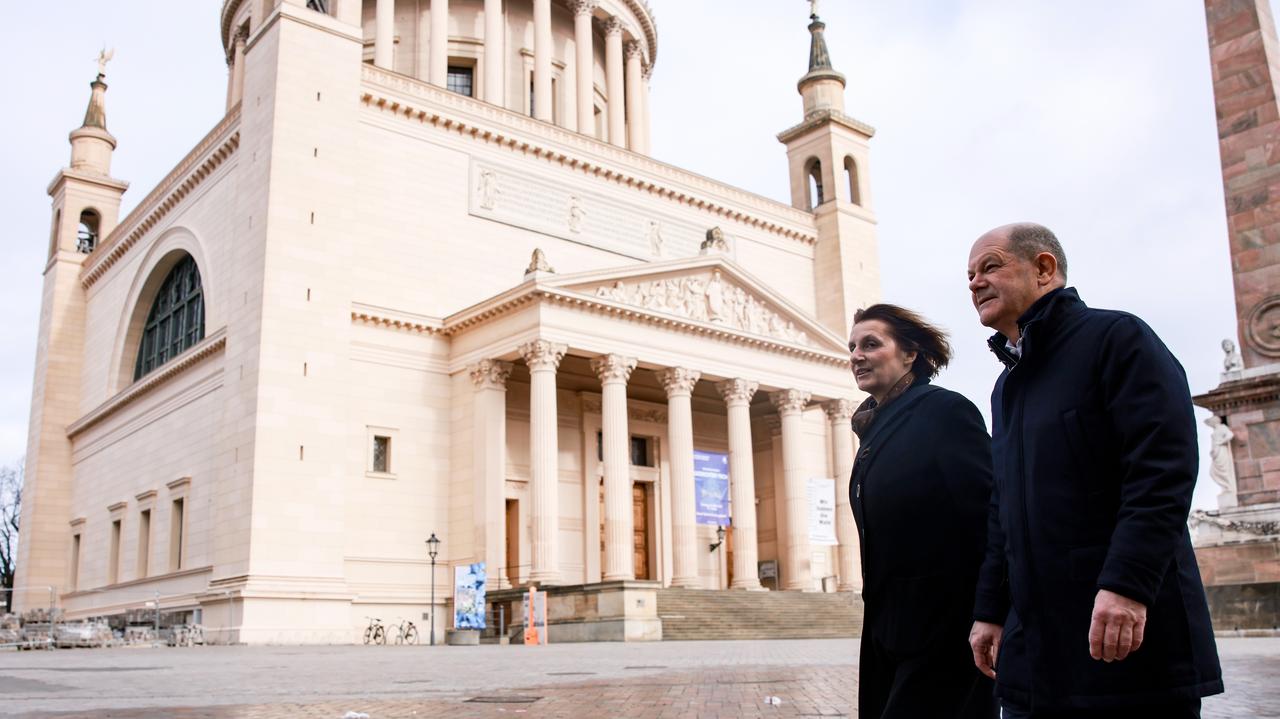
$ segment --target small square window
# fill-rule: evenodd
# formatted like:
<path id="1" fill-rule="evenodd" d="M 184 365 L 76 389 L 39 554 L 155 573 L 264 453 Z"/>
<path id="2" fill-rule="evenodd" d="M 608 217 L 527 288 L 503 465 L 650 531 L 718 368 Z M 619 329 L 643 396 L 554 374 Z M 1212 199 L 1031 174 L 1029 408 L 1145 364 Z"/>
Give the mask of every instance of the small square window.
<path id="1" fill-rule="evenodd" d="M 649 467 L 653 466 L 649 445 L 649 437 L 632 436 L 630 444 L 631 455 L 630 460 L 631 465 L 636 466 Z"/>
<path id="2" fill-rule="evenodd" d="M 469 97 L 473 97 L 474 77 L 474 71 L 473 67 L 463 66 L 449 65 L 447 69 L 447 79 L 446 86 L 448 90 Z"/>
<path id="3" fill-rule="evenodd" d="M 375 435 L 373 439 L 372 471 L 382 473 L 390 473 L 390 460 L 391 438 L 387 436 Z"/>

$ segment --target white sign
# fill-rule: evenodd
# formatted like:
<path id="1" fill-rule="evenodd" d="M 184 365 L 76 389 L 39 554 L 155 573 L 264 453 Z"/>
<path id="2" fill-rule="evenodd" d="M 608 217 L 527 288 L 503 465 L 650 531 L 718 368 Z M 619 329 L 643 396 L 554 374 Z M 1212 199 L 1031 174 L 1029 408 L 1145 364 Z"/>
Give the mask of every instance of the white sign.
<path id="1" fill-rule="evenodd" d="M 809 540 L 811 545 L 838 545 L 835 527 L 836 504 L 835 499 L 835 480 L 828 478 L 809 478 L 808 483 L 809 515 Z"/>

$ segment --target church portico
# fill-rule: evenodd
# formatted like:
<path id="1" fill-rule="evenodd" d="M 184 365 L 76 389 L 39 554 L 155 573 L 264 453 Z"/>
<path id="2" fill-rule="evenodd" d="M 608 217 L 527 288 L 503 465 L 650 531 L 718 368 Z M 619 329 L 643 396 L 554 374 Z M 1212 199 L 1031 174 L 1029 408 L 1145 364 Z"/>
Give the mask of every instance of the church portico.
<path id="1" fill-rule="evenodd" d="M 854 402 L 847 397 L 847 358 L 841 340 L 761 285 L 720 254 L 608 271 L 560 275 L 534 266 L 522 285 L 445 320 L 455 365 L 474 380 L 473 448 L 477 538 L 471 558 L 492 567 L 528 567 L 501 581 L 546 586 L 651 579 L 669 587 L 760 589 L 759 561 L 776 561 L 786 590 L 811 591 L 822 586 L 810 568 L 813 553 L 826 547 L 810 547 L 810 478 L 837 478 L 852 464 L 853 443 L 847 420 Z M 706 548 L 716 541 L 715 526 L 696 523 L 695 450 L 727 453 L 732 561 Z M 777 416 L 784 489 L 773 514 L 759 523 L 752 425 L 765 415 Z M 506 556 L 507 502 L 527 503 L 528 562 Z M 821 560 L 846 592 L 859 584 L 847 559 L 857 551 L 853 534 L 842 527 L 840 546 Z M 769 557 L 760 557 L 758 532 L 764 523 L 778 539 Z M 524 491 L 499 492 L 501 465 L 514 469 L 505 479 Z M 529 439 L 503 445 L 503 436 Z M 818 452 L 808 438 L 822 436 Z"/>

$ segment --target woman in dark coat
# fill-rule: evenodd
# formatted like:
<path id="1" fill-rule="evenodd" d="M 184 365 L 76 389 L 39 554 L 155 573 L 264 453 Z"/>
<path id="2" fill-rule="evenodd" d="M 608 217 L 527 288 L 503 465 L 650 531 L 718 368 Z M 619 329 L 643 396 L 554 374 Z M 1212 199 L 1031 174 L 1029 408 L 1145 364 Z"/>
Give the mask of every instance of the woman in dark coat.
<path id="1" fill-rule="evenodd" d="M 860 656 L 859 715 L 862 719 L 985 718 L 998 716 L 992 683 L 975 668 L 968 642 L 974 593 L 985 544 L 987 507 L 991 488 L 990 440 L 978 409 L 961 395 L 929 383 L 951 357 L 946 335 L 909 310 L 880 303 L 857 312 L 849 343 L 852 369 L 858 387 L 870 395 L 853 417 L 853 429 L 861 439 L 849 490 L 860 538 L 865 614 Z"/>

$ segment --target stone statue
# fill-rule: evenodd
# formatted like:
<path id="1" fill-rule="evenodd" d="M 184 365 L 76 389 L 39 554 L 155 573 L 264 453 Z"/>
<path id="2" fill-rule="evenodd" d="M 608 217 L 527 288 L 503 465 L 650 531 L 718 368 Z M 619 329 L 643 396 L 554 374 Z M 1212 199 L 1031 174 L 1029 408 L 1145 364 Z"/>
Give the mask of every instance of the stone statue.
<path id="1" fill-rule="evenodd" d="M 533 273 L 555 273 L 554 269 L 550 266 L 544 253 L 540 248 L 535 248 L 532 254 L 530 263 L 525 272 L 526 276 Z"/>
<path id="2" fill-rule="evenodd" d="M 702 243 L 700 247 L 700 254 L 708 254 L 712 252 L 728 252 L 728 245 L 725 239 L 723 231 L 718 227 L 714 227 L 706 232 L 706 238 Z"/>
<path id="3" fill-rule="evenodd" d="M 483 169 L 480 174 L 478 191 L 481 197 L 480 205 L 482 209 L 491 210 L 495 207 L 497 196 L 501 193 L 501 189 L 498 187 L 496 173 L 488 169 Z"/>
<path id="4" fill-rule="evenodd" d="M 652 254 L 657 257 L 663 257 L 663 244 L 664 242 L 661 231 L 661 223 L 658 221 L 650 220 L 648 223 L 647 236 Z"/>
<path id="5" fill-rule="evenodd" d="M 581 233 L 583 223 L 587 214 L 581 200 L 577 195 L 570 196 L 568 212 L 568 225 L 571 232 L 575 233 Z"/>
<path id="6" fill-rule="evenodd" d="M 726 320 L 724 294 L 725 290 L 724 285 L 721 281 L 718 269 L 706 286 L 705 295 L 707 302 L 707 311 L 709 319 L 716 323 L 722 323 Z"/>
<path id="7" fill-rule="evenodd" d="M 1233 340 L 1229 339 L 1224 339 L 1221 344 L 1222 349 L 1224 353 L 1224 373 L 1240 372 L 1244 369 L 1242 357 Z"/>
<path id="8" fill-rule="evenodd" d="M 98 70 L 98 74 L 100 77 L 105 76 L 105 71 L 107 63 L 113 59 L 114 53 L 114 49 L 108 50 L 104 47 L 100 52 L 97 60 Z"/>
<path id="9" fill-rule="evenodd" d="M 1236 478 L 1232 444 L 1235 432 L 1216 415 L 1206 419 L 1204 423 L 1211 428 L 1210 453 L 1211 459 L 1210 476 L 1221 488 L 1219 495 L 1219 508 L 1236 506 Z"/>

